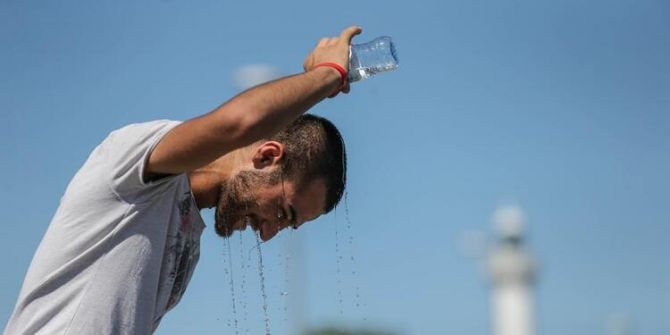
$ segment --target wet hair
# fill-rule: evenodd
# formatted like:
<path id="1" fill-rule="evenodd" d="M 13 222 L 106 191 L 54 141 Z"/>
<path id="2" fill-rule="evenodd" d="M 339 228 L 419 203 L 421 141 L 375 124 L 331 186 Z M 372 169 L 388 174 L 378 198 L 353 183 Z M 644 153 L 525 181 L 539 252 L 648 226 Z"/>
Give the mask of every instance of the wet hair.
<path id="1" fill-rule="evenodd" d="M 345 145 L 340 133 L 333 123 L 324 118 L 310 114 L 304 114 L 287 126 L 284 130 L 268 139 L 284 144 L 284 154 L 282 167 L 283 175 L 295 181 L 299 188 L 307 183 L 321 178 L 325 182 L 326 190 L 326 201 L 324 213 L 328 213 L 337 206 L 344 193 L 346 184 L 346 154 Z"/>

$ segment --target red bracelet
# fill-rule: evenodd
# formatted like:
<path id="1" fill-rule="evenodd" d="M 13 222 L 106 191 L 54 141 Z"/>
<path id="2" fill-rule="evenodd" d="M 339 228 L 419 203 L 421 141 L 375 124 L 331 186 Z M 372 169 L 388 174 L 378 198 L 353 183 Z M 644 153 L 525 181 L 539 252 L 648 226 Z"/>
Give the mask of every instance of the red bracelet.
<path id="1" fill-rule="evenodd" d="M 336 63 L 330 62 L 324 62 L 316 64 L 313 68 L 313 69 L 324 66 L 330 67 L 338 71 L 340 75 L 341 79 L 341 81 L 340 85 L 337 89 L 330 97 L 334 97 L 336 95 L 345 87 L 347 80 L 348 72 L 340 65 Z"/>

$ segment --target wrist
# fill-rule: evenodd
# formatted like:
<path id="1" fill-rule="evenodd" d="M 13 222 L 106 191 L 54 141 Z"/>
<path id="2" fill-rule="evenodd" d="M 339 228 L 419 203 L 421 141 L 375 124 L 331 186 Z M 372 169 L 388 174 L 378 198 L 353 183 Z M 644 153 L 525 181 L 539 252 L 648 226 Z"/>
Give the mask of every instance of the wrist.
<path id="1" fill-rule="evenodd" d="M 315 65 L 312 69 L 313 70 L 327 71 L 329 74 L 329 79 L 337 81 L 338 85 L 337 87 L 329 97 L 333 97 L 337 95 L 347 84 L 348 73 L 346 69 L 340 65 L 336 63 L 330 62 L 322 62 Z"/>

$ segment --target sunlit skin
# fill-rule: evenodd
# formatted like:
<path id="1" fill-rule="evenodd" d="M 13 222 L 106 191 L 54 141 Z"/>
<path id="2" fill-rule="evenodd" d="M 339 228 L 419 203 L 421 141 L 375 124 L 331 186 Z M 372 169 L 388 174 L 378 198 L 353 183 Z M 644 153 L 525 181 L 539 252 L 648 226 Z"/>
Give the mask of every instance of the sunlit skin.
<path id="1" fill-rule="evenodd" d="M 287 228 L 298 228 L 306 222 L 316 219 L 323 213 L 325 207 L 326 187 L 322 179 L 315 179 L 297 188 L 294 181 L 282 177 L 273 184 L 268 181 L 255 182 L 247 189 L 230 189 L 230 183 L 244 171 L 253 171 L 267 175 L 281 169 L 281 160 L 284 154 L 282 143 L 268 141 L 249 146 L 224 156 L 212 163 L 189 174 L 192 190 L 199 208 L 215 208 L 222 213 L 215 218 L 219 221 L 219 216 L 224 216 L 228 218 L 225 223 L 227 230 L 223 232 L 216 232 L 227 237 L 235 231 L 242 231 L 248 226 L 260 233 L 260 238 L 264 241 L 270 240 L 280 231 Z M 222 193 L 222 185 L 228 186 Z M 227 195 L 226 190 L 232 193 Z M 232 199 L 227 199 L 232 195 Z"/>
<path id="2" fill-rule="evenodd" d="M 310 183 L 299 192 L 295 189 L 295 183 L 285 181 L 283 188 L 281 183 L 271 186 L 266 185 L 258 188 L 254 195 L 256 205 L 248 210 L 238 213 L 238 219 L 232 223 L 232 230 L 244 230 L 248 224 L 256 231 L 260 231 L 260 236 L 263 241 L 268 241 L 280 231 L 287 228 L 297 228 L 306 222 L 311 221 L 320 216 L 324 208 L 326 187 L 321 179 Z"/>
<path id="3" fill-rule="evenodd" d="M 262 140 L 284 129 L 297 118 L 325 98 L 349 92 L 349 87 L 339 69 L 347 70 L 349 65 L 349 50 L 353 37 L 361 33 L 361 27 L 352 26 L 345 29 L 337 36 L 322 38 L 303 62 L 304 72 L 289 76 L 254 87 L 229 100 L 211 112 L 184 122 L 170 130 L 158 143 L 146 162 L 145 176 L 147 180 L 164 176 L 188 173 L 192 190 L 199 208 L 217 208 L 216 232 L 227 237 L 235 230 L 242 230 L 247 222 L 259 232 L 262 239 L 266 242 L 287 226 L 298 226 L 319 216 L 325 209 L 326 190 L 323 181 L 310 181 L 297 184 L 285 177 L 282 183 L 256 183 L 250 186 L 239 182 L 245 171 L 259 172 L 267 175 L 281 168 L 285 147 L 279 142 Z"/>
<path id="4" fill-rule="evenodd" d="M 130 333 L 149 333 L 163 316 L 180 298 L 196 265 L 200 234 L 197 225 L 186 225 L 189 205 L 184 199 L 182 178 L 186 176 L 198 209 L 215 208 L 215 232 L 225 238 L 250 226 L 263 241 L 269 241 L 283 229 L 301 226 L 335 206 L 341 195 L 346 179 L 346 156 L 341 136 L 329 121 L 315 117 L 305 124 L 300 117 L 324 99 L 349 92 L 346 76 L 349 62 L 349 50 L 353 37 L 361 33 L 361 27 L 350 26 L 338 35 L 321 39 L 303 62 L 304 71 L 273 80 L 248 89 L 223 103 L 210 112 L 177 124 L 163 122 L 125 128 L 111 135 L 91 157 L 105 156 L 103 164 L 97 164 L 98 158 L 90 160 L 81 171 L 97 176 L 103 168 L 110 176 L 86 184 L 86 192 L 74 192 L 61 208 L 36 255 L 7 328 L 11 334 L 34 333 L 41 330 L 51 333 L 56 329 L 84 334 L 97 334 L 102 329 L 123 329 Z M 152 196 L 156 190 L 166 190 L 164 194 L 151 200 L 160 205 L 173 207 L 163 216 L 166 222 L 155 222 L 158 218 L 150 215 L 156 207 L 136 206 L 134 200 Z M 104 297 L 93 312 L 72 315 L 81 306 L 95 305 L 97 297 Z M 92 219 L 96 212 L 104 227 L 76 224 Z M 107 225 L 120 232 L 119 236 L 99 233 Z M 168 230 L 179 229 L 180 236 L 160 234 L 160 226 Z M 178 184 L 152 184 L 174 175 Z M 71 247 L 68 240 L 60 237 L 83 233 Z M 141 176 L 136 175 L 136 163 L 142 167 Z M 117 193 L 132 194 L 130 206 L 127 198 Z M 103 206 L 110 202 L 117 202 L 116 207 Z M 125 148 L 132 143 L 138 143 L 137 147 Z M 322 180 L 313 174 L 325 174 Z M 279 140 L 289 145 L 287 151 Z M 128 207 L 127 213 L 116 209 Z M 88 275 L 91 268 L 100 270 Z M 90 208 L 98 203 L 102 208 Z M 71 253 L 80 249 L 86 253 Z M 104 266 L 119 263 L 113 267 Z"/>

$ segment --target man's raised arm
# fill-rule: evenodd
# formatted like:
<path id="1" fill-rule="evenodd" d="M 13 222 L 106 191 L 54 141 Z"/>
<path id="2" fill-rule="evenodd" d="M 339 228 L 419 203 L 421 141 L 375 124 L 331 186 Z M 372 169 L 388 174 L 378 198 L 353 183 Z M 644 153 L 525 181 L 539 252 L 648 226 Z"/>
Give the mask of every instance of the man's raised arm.
<path id="1" fill-rule="evenodd" d="M 240 94 L 209 113 L 187 121 L 168 132 L 155 148 L 149 158 L 144 175 L 177 174 L 194 170 L 207 164 L 232 150 L 245 146 L 279 131 L 313 106 L 339 89 L 345 93 L 349 90 L 348 84 L 341 88 L 341 74 L 333 66 L 315 66 L 325 62 L 335 63 L 348 71 L 349 46 L 353 37 L 361 32 L 361 28 L 353 26 L 346 29 L 337 37 L 323 38 L 307 57 L 304 63 L 305 72 L 276 80 L 250 89 Z"/>

